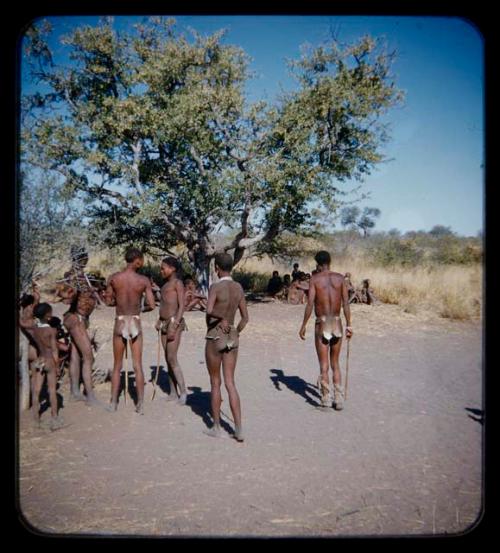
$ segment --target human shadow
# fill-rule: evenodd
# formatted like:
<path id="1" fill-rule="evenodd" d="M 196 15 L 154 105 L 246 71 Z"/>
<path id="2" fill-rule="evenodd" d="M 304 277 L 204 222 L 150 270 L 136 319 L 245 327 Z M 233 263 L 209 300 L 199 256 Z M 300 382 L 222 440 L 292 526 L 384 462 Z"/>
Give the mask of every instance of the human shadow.
<path id="1" fill-rule="evenodd" d="M 194 386 L 187 387 L 192 393 L 187 396 L 186 405 L 190 407 L 193 412 L 200 417 L 207 428 L 210 429 L 213 425 L 213 421 L 211 415 L 211 409 L 210 392 L 208 391 L 204 392 L 200 387 Z M 222 418 L 222 412 L 221 414 L 220 425 L 228 434 L 233 435 L 235 430 Z"/>
<path id="2" fill-rule="evenodd" d="M 154 383 L 158 369 L 158 375 L 156 385 L 161 391 L 168 395 L 172 392 L 168 375 L 167 368 L 163 364 L 158 367 L 155 365 L 151 365 L 150 368 L 151 373 L 151 377 L 150 382 Z"/>
<path id="3" fill-rule="evenodd" d="M 475 421 L 480 423 L 482 426 L 484 423 L 484 411 L 479 409 L 469 408 L 465 408 L 465 410 L 469 412 L 468 417 Z"/>
<path id="4" fill-rule="evenodd" d="M 275 375 L 270 377 L 270 378 L 274 386 L 277 390 L 281 391 L 280 384 L 283 384 L 293 392 L 302 397 L 306 400 L 306 402 L 315 407 L 320 407 L 321 403 L 313 400 L 308 394 L 316 397 L 320 400 L 321 398 L 315 386 L 302 379 L 301 377 L 294 375 L 287 375 L 280 369 L 272 369 L 269 371 Z"/>

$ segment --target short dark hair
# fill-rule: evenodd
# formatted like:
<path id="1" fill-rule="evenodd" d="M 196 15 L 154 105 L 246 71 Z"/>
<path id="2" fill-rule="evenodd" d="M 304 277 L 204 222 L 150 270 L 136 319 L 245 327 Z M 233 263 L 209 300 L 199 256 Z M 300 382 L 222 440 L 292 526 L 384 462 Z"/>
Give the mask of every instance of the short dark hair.
<path id="1" fill-rule="evenodd" d="M 318 252 L 317 253 L 314 259 L 318 265 L 329 265 L 331 262 L 331 257 L 329 253 L 329 252 L 323 250 Z"/>
<path id="2" fill-rule="evenodd" d="M 48 313 L 52 311 L 52 307 L 47 303 L 38 303 L 40 304 L 36 305 L 33 311 L 33 314 L 36 318 L 41 319 L 45 317 Z"/>
<path id="3" fill-rule="evenodd" d="M 274 275 L 279 276 L 279 273 L 276 269 L 275 271 L 273 271 L 272 275 L 273 277 L 276 276 Z"/>
<path id="4" fill-rule="evenodd" d="M 178 259 L 172 256 L 168 256 L 163 259 L 161 263 L 169 266 L 172 267 L 178 272 L 181 270 L 181 265 Z"/>
<path id="5" fill-rule="evenodd" d="M 293 266 L 293 268 L 298 267 L 299 267 L 299 263 L 294 263 Z"/>
<path id="6" fill-rule="evenodd" d="M 233 259 L 230 254 L 224 253 L 219 253 L 215 255 L 215 265 L 219 267 L 220 269 L 224 271 L 229 272 L 232 270 L 233 266 Z"/>
<path id="7" fill-rule="evenodd" d="M 142 252 L 139 249 L 132 247 L 126 250 L 125 256 L 125 260 L 129 263 L 133 262 L 136 259 L 143 258 L 144 256 Z"/>
<path id="8" fill-rule="evenodd" d="M 23 295 L 20 300 L 20 304 L 22 308 L 24 308 L 28 306 L 33 304 L 35 300 L 34 296 L 30 294 L 23 294 Z"/>
<path id="9" fill-rule="evenodd" d="M 48 322 L 48 324 L 52 327 L 57 329 L 60 328 L 61 324 L 61 320 L 59 317 L 53 316 Z"/>

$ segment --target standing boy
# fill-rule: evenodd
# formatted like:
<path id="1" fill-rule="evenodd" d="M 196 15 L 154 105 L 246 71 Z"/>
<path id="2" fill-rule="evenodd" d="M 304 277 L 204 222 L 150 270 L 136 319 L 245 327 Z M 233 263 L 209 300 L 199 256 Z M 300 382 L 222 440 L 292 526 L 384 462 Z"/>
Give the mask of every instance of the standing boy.
<path id="1" fill-rule="evenodd" d="M 229 396 L 229 401 L 235 424 L 235 432 L 234 437 L 238 442 L 243 442 L 240 399 L 235 385 L 234 376 L 236 366 L 239 342 L 239 335 L 249 321 L 243 289 L 239 283 L 234 282 L 230 274 L 233 266 L 233 261 L 230 255 L 225 253 L 215 255 L 215 271 L 220 280 L 211 286 L 209 291 L 206 316 L 207 329 L 205 355 L 211 384 L 211 407 L 214 426 L 206 433 L 211 436 L 220 437 L 221 376 L 221 365 L 223 372 L 225 386 Z M 239 309 L 241 317 L 238 326 L 234 326 L 235 313 Z"/>
<path id="2" fill-rule="evenodd" d="M 329 366 L 331 366 L 333 373 L 334 398 L 333 402 L 335 410 L 341 410 L 343 406 L 344 391 L 341 384 L 341 377 L 339 359 L 343 333 L 340 312 L 341 305 L 346 319 L 346 336 L 348 340 L 352 336 L 351 317 L 347 288 L 345 284 L 344 275 L 330 270 L 331 259 L 329 253 L 325 251 L 319 251 L 315 257 L 319 271 L 311 277 L 308 298 L 303 321 L 299 334 L 300 338 L 305 340 L 306 325 L 312 313 L 314 307 L 316 316 L 315 329 L 315 344 L 320 366 L 320 376 L 318 380 L 318 386 L 321 391 L 321 402 L 323 406 L 330 406 Z"/>

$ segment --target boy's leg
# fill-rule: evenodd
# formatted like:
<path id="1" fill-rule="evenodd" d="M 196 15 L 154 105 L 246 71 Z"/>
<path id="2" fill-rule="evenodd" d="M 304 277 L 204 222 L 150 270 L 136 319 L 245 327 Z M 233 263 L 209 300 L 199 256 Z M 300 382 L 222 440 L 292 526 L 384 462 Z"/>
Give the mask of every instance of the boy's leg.
<path id="1" fill-rule="evenodd" d="M 144 391 L 144 375 L 142 367 L 143 337 L 142 332 L 133 339 L 129 341 L 134 372 L 135 374 L 135 382 L 137 397 L 136 412 L 143 415 Z"/>
<path id="2" fill-rule="evenodd" d="M 173 371 L 170 369 L 168 361 L 167 336 L 166 334 L 161 334 L 161 341 L 165 357 L 165 361 L 167 366 L 167 375 L 169 384 L 169 388 L 170 392 L 167 396 L 167 401 L 172 401 L 178 399 L 177 384 Z"/>
<path id="3" fill-rule="evenodd" d="M 216 350 L 215 345 L 211 339 L 206 341 L 205 355 L 207 367 L 209 373 L 211 388 L 211 409 L 214 426 L 209 430 L 204 432 L 207 434 L 214 437 L 220 437 L 220 417 L 221 395 L 221 379 L 220 368 L 222 359 L 222 355 Z"/>
<path id="4" fill-rule="evenodd" d="M 329 358 L 328 360 L 329 352 L 329 344 L 324 340 L 319 332 L 315 332 L 315 343 L 320 369 L 319 385 L 321 396 L 321 402 L 323 406 L 327 406 L 329 403 Z"/>
<path id="5" fill-rule="evenodd" d="M 222 359 L 224 382 L 229 397 L 229 401 L 235 424 L 235 439 L 241 442 L 243 441 L 243 432 L 241 418 L 241 407 L 239 395 L 236 388 L 234 378 L 238 352 L 238 347 L 230 351 L 223 354 Z"/>
<path id="6" fill-rule="evenodd" d="M 36 370 L 34 374 L 33 396 L 32 401 L 32 407 L 34 420 L 38 425 L 40 422 L 40 395 L 43 383 L 44 377 L 42 371 Z"/>
<path id="7" fill-rule="evenodd" d="M 174 376 L 180 392 L 179 403 L 183 405 L 186 403 L 187 393 L 184 379 L 182 371 L 179 365 L 177 355 L 181 339 L 182 332 L 179 328 L 176 333 L 174 341 L 166 341 L 166 357 L 169 373 L 172 372 Z"/>
<path id="8" fill-rule="evenodd" d="M 331 344 L 330 351 L 330 361 L 333 374 L 334 400 L 334 408 L 340 411 L 343 407 L 344 392 L 342 387 L 340 365 L 339 360 L 342 342 L 342 338 L 338 338 L 332 346 Z"/>
<path id="9" fill-rule="evenodd" d="M 80 384 L 80 377 L 81 359 L 80 354 L 77 348 L 73 342 L 71 349 L 69 368 L 70 392 L 70 396 L 71 400 L 78 401 L 84 401 L 85 399 L 84 395 L 81 393 L 79 388 Z"/>
<path id="10" fill-rule="evenodd" d="M 111 380 L 111 396 L 110 407 L 112 411 L 117 409 L 119 389 L 120 387 L 122 365 L 125 348 L 125 340 L 119 335 L 113 335 L 113 354 L 114 358 L 113 369 Z"/>

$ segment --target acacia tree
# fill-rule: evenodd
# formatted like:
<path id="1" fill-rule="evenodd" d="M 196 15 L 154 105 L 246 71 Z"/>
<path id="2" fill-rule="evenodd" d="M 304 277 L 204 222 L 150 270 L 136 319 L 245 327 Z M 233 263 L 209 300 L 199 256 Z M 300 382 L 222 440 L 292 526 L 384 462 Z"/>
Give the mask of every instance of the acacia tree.
<path id="1" fill-rule="evenodd" d="M 387 137 L 386 128 L 380 121 L 384 113 L 403 98 L 389 72 L 393 56 L 384 50 L 383 44 L 366 36 L 354 45 L 341 47 L 336 43 L 304 51 L 302 58 L 289 64 L 299 83 L 296 90 L 280 97 L 274 106 L 260 102 L 249 105 L 245 102 L 244 85 L 249 76 L 247 55 L 239 48 L 223 43 L 223 31 L 205 38 L 194 32 L 191 40 L 176 32 L 174 21 L 154 17 L 128 34 L 116 32 L 109 18 L 95 27 L 83 26 L 61 40 L 68 49 L 71 63 L 68 67 L 56 66 L 44 36 L 50 29 L 33 26 L 26 34 L 26 53 L 33 78 L 43 86 L 40 91 L 24 98 L 23 161 L 50 168 L 64 177 L 66 190 L 84 199 L 92 228 L 108 245 L 139 243 L 147 251 L 164 250 L 183 243 L 201 286 L 207 289 L 209 261 L 216 253 L 214 237 L 221 228 L 232 229 L 232 237 L 221 249 L 233 252 L 236 264 L 249 247 L 272 248 L 283 232 L 304 233 L 315 228 L 319 218 L 335 214 L 342 197 L 341 182 L 349 178 L 361 179 L 383 158 L 380 149 Z"/>
<path id="2" fill-rule="evenodd" d="M 380 216 L 381 212 L 378 208 L 368 207 L 364 208 L 363 212 L 356 206 L 349 206 L 351 207 L 346 207 L 341 210 L 341 222 L 343 226 L 348 226 L 354 229 L 360 229 L 363 233 L 365 239 L 368 235 L 369 230 L 375 227 L 375 219 Z"/>

